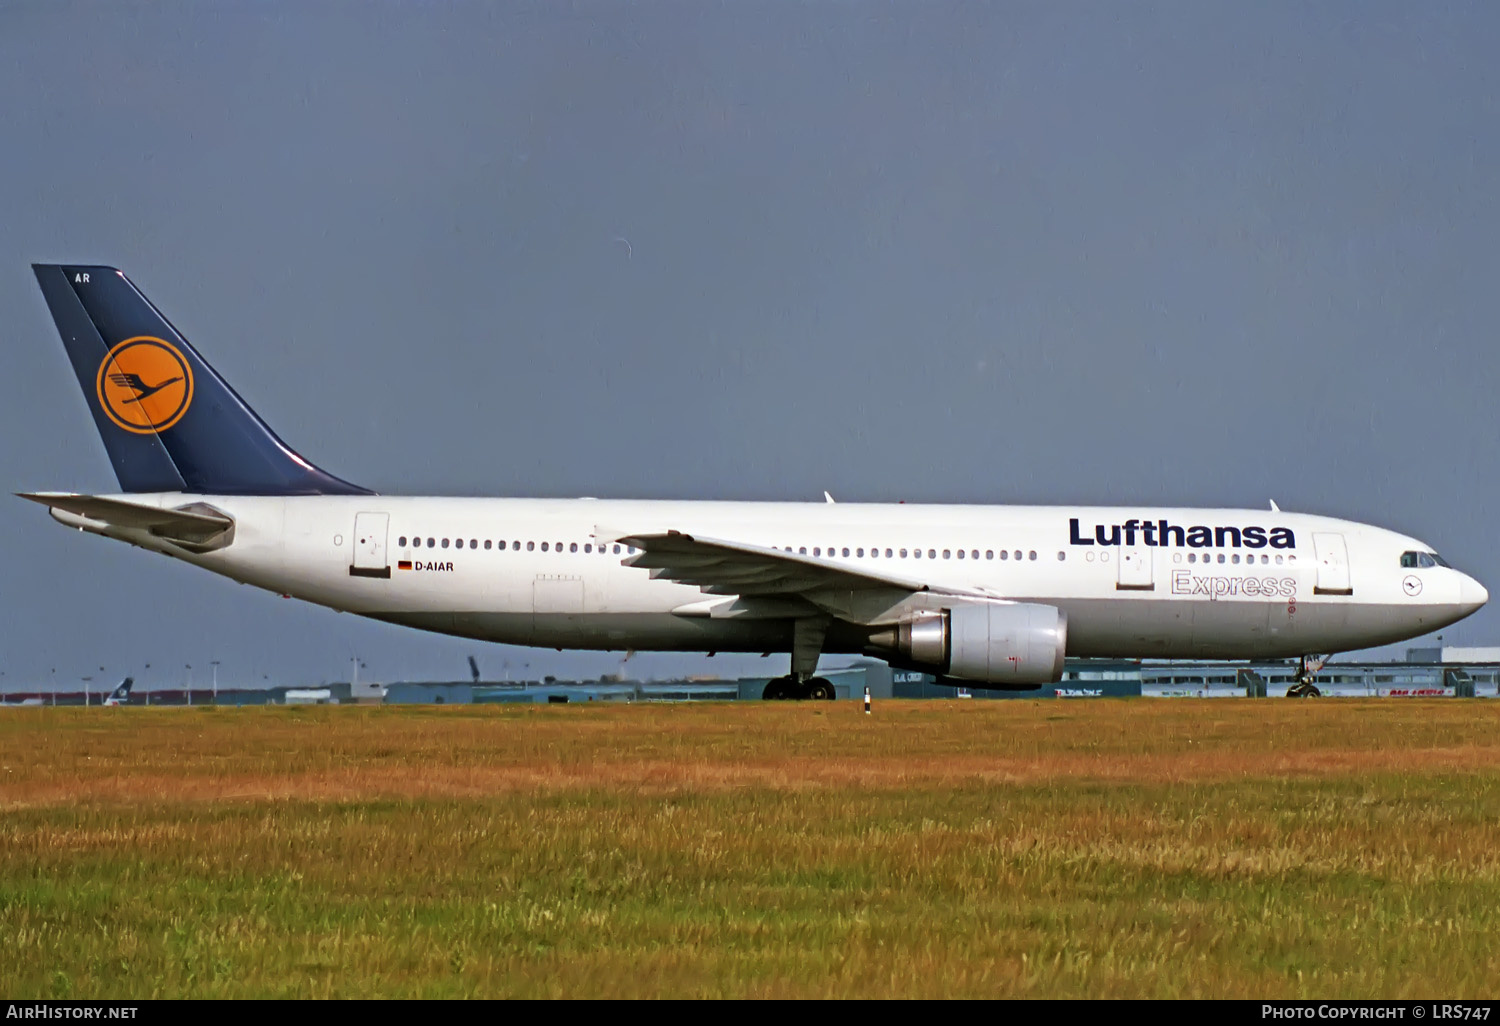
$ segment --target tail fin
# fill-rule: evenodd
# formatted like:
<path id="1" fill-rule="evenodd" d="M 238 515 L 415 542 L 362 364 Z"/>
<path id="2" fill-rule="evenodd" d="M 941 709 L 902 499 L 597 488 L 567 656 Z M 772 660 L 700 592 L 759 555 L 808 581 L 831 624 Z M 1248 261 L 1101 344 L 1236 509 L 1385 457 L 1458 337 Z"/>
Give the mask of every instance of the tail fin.
<path id="1" fill-rule="evenodd" d="M 107 706 L 124 704 L 128 699 L 134 682 L 133 677 L 127 676 L 116 689 L 107 696 L 103 704 Z"/>
<path id="2" fill-rule="evenodd" d="M 287 495 L 371 493 L 319 469 L 285 445 L 120 271 L 105 266 L 37 265 L 33 268 L 124 492 L 180 491 L 213 494 Z"/>

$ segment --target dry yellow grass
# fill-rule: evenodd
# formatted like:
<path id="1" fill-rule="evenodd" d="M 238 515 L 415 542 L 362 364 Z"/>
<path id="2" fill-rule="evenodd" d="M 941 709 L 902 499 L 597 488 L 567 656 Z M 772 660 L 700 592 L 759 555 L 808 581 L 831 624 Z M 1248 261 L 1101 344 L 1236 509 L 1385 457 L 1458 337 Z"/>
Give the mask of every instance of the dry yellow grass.
<path id="1" fill-rule="evenodd" d="M 1500 705 L 1478 702 L 1130 701 L 884 702 L 867 718 L 856 703 L 537 707 L 4 710 L 0 723 L 0 990 L 8 996 L 346 995 L 1159 996 L 1487 996 L 1500 975 Z"/>

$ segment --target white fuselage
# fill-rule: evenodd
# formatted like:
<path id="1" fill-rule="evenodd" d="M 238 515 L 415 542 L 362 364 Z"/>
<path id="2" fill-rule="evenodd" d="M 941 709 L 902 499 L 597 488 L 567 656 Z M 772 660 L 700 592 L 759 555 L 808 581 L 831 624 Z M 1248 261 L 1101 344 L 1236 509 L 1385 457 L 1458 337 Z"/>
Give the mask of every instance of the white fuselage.
<path id="1" fill-rule="evenodd" d="M 1342 651 L 1401 641 L 1450 624 L 1482 606 L 1488 595 L 1469 575 L 1442 565 L 1403 566 L 1403 553 L 1431 553 L 1426 544 L 1387 530 L 1323 516 L 1248 510 L 453 498 L 365 496 L 254 497 L 170 494 L 121 496 L 131 502 L 170 507 L 203 502 L 235 519 L 232 543 L 197 555 L 138 530 L 111 527 L 102 533 L 176 556 L 227 577 L 325 606 L 412 627 L 499 642 L 562 648 L 710 651 L 787 651 L 791 640 L 790 619 L 770 613 L 718 616 L 703 591 L 626 564 L 632 551 L 617 538 L 671 530 L 778 549 L 835 564 L 1064 610 L 1069 656 L 1265 658 Z M 860 651 L 864 634 L 834 628 L 823 648 L 828 652 Z"/>

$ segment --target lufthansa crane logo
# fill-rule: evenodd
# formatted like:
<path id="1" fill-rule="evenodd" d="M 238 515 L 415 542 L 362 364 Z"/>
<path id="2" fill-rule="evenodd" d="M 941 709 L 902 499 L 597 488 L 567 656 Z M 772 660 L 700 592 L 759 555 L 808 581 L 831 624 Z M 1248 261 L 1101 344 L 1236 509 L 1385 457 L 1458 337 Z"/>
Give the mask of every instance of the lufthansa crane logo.
<path id="1" fill-rule="evenodd" d="M 193 397 L 194 383 L 191 367 L 180 351 L 170 343 L 156 337 L 140 336 L 125 340 L 112 348 L 98 370 L 97 393 L 102 408 L 116 425 L 131 433 L 148 434 L 165 430 L 177 423 L 189 408 Z"/>

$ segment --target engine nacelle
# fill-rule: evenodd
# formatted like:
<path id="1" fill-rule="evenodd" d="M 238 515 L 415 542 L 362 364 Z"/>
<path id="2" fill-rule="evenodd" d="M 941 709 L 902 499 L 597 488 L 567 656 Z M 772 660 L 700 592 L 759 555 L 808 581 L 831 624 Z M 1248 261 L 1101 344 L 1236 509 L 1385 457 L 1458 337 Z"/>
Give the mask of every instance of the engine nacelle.
<path id="1" fill-rule="evenodd" d="M 897 665 L 962 680 L 1008 687 L 1046 684 L 1061 680 L 1064 666 L 1067 626 L 1065 613 L 1055 607 L 1032 603 L 961 602 L 949 609 L 918 614 L 913 619 L 871 636 L 872 654 L 881 654 Z"/>

